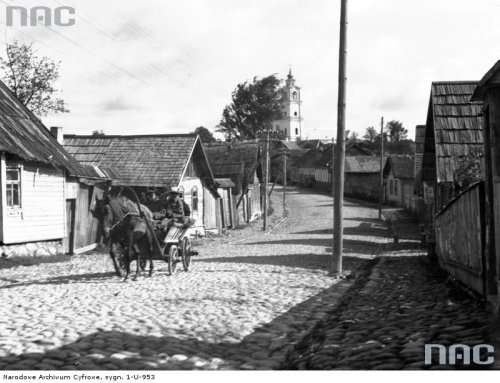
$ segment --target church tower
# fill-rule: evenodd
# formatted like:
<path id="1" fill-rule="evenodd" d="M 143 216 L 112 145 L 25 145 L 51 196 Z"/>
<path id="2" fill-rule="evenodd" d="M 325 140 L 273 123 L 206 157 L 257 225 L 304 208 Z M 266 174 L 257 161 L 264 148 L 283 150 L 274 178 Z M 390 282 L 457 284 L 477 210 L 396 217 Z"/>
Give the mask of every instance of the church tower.
<path id="1" fill-rule="evenodd" d="M 282 89 L 282 97 L 281 106 L 282 118 L 274 121 L 273 126 L 274 129 L 284 132 L 287 141 L 295 141 L 301 138 L 302 117 L 301 112 L 301 88 L 295 85 L 295 80 L 290 69 L 285 85 Z"/>

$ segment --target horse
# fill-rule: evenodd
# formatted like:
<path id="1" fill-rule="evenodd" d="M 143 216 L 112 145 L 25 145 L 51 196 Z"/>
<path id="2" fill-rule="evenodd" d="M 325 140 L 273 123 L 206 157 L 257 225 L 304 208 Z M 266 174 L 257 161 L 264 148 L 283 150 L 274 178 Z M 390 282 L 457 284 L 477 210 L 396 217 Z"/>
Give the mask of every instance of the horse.
<path id="1" fill-rule="evenodd" d="M 140 273 L 141 266 L 141 253 L 140 244 L 145 249 L 149 256 L 149 276 L 152 276 L 154 267 L 153 262 L 153 235 L 148 228 L 145 219 L 152 220 L 153 216 L 152 212 L 144 205 L 140 205 L 143 216 L 140 215 L 137 205 L 125 196 L 122 195 L 114 196 L 105 195 L 102 199 L 96 197 L 94 213 L 102 224 L 103 230 L 104 238 L 108 243 L 110 254 L 117 276 L 122 277 L 121 268 L 117 261 L 117 249 L 118 245 L 125 249 L 123 258 L 125 269 L 125 276 L 124 281 L 126 281 L 130 273 L 130 265 L 133 258 L 132 251 L 136 255 L 137 268 L 133 280 L 136 280 Z"/>

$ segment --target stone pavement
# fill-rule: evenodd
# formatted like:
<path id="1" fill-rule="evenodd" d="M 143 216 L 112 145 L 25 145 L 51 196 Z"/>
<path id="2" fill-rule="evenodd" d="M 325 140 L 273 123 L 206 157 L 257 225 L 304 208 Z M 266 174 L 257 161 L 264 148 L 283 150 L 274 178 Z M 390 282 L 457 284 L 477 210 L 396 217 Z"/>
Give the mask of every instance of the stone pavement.
<path id="1" fill-rule="evenodd" d="M 276 369 L 281 367 L 287 354 L 302 337 L 336 305 L 353 280 L 337 281 L 328 275 L 331 247 L 332 200 L 330 196 L 309 194 L 311 190 L 292 188 L 289 195 L 290 215 L 286 222 L 273 221 L 274 230 L 266 234 L 259 230 L 260 222 L 234 235 L 200 242 L 198 249 L 201 257 L 194 259 L 191 272 L 181 271 L 169 278 L 166 263 L 157 260 L 153 277 L 141 276 L 138 281 L 125 283 L 114 276 L 108 254 L 96 252 L 72 257 L 62 257 L 60 262 L 3 268 L 0 277 L 0 369 L 39 369 L 56 370 L 79 369 L 123 370 L 150 369 Z M 377 222 L 377 210 L 354 202 L 346 202 L 345 217 L 346 247 L 345 268 L 355 270 L 375 257 L 379 248 L 385 241 L 385 229 Z M 273 207 L 279 212 L 280 188 L 273 195 Z"/>
<path id="2" fill-rule="evenodd" d="M 282 369 L 314 369 L 318 370 L 377 369 L 391 370 L 408 369 L 428 369 L 445 368 L 437 365 L 424 366 L 424 344 L 435 343 L 447 346 L 458 343 L 473 346 L 484 343 L 488 344 L 488 321 L 486 308 L 482 302 L 473 299 L 449 281 L 446 275 L 439 271 L 437 265 L 430 263 L 419 242 L 411 237 L 418 237 L 418 229 L 407 221 L 399 225 L 404 238 L 398 243 L 385 245 L 380 257 L 367 266 L 334 310 L 300 341 L 288 355 Z M 452 369 L 465 367 L 459 365 L 446 367 Z"/>

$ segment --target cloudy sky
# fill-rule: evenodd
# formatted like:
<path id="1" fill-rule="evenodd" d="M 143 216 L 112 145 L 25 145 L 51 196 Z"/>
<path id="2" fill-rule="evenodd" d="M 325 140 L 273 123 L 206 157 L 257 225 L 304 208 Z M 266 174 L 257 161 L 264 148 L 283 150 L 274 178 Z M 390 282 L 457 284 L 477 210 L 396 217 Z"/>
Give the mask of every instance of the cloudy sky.
<path id="1" fill-rule="evenodd" d="M 291 65 L 298 86 L 302 87 L 303 135 L 310 138 L 330 138 L 336 134 L 336 120 L 340 0 L 260 0 L 246 1 L 224 0 L 43 0 L 0 0 L 0 39 L 33 42 L 39 54 L 61 61 L 61 78 L 57 84 L 72 113 L 47 116 L 43 122 L 48 126 L 63 126 L 65 133 L 88 134 L 97 129 L 112 134 L 186 133 L 201 125 L 213 130 L 220 120 L 222 110 L 230 101 L 231 93 L 237 84 L 253 78 L 276 74 L 284 79 Z M 401 120 L 413 137 L 415 125 L 425 122 L 431 82 L 443 80 L 478 80 L 500 57 L 500 0 L 350 0 L 349 5 L 347 117 L 347 129 L 363 134 L 367 126 L 379 126 L 380 116 L 388 120 Z M 69 27 L 37 27 L 6 26 L 6 5 L 45 5 L 55 8 L 62 5 L 73 6 L 76 11 L 76 25 Z"/>

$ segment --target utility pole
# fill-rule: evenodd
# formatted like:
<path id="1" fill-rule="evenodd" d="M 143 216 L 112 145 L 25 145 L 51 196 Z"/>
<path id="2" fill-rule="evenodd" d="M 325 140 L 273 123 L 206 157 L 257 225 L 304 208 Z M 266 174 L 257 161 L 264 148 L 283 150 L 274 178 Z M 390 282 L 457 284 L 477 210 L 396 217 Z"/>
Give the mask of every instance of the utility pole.
<path id="1" fill-rule="evenodd" d="M 267 221 L 268 199 L 268 190 L 269 168 L 269 156 L 270 136 L 269 127 L 266 130 L 266 143 L 265 164 L 264 174 L 265 172 L 264 180 L 264 192 L 263 211 L 264 209 L 263 216 L 263 231 L 267 231 Z"/>
<path id="2" fill-rule="evenodd" d="M 335 167 L 335 176 L 336 182 L 334 194 L 334 237 L 332 266 L 331 269 L 332 274 L 338 275 L 342 273 L 343 235 L 343 204 L 344 182 L 345 150 L 346 86 L 346 66 L 347 44 L 347 0 L 341 0 L 340 40 L 339 49 L 339 65 L 338 88 L 338 106 L 337 129 L 337 149 Z"/>
<path id="3" fill-rule="evenodd" d="M 332 196 L 332 198 L 334 198 L 334 173 L 335 155 L 335 140 L 333 136 L 332 138 L 332 157 L 331 170 L 332 168 L 331 177 Z"/>
<path id="4" fill-rule="evenodd" d="M 287 169 L 286 171 L 287 163 L 286 165 L 287 159 L 286 152 L 286 148 L 283 148 L 283 217 L 287 216 L 286 215 L 286 199 L 287 175 Z"/>
<path id="5" fill-rule="evenodd" d="M 383 166 L 384 144 L 384 137 L 383 133 L 384 123 L 384 117 L 382 117 L 381 120 L 381 130 L 380 134 L 381 142 L 380 166 L 380 186 L 379 207 L 379 219 L 382 219 L 382 208 L 384 196 L 384 192 L 383 171 Z"/>

